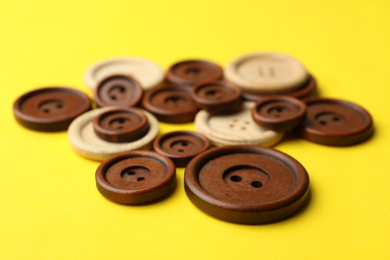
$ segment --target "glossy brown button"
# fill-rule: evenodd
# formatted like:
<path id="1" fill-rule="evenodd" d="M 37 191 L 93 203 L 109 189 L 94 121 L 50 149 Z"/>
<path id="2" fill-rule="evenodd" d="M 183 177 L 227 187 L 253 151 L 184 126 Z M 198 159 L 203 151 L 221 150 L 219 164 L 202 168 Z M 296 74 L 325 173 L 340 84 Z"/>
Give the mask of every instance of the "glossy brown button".
<path id="1" fill-rule="evenodd" d="M 290 92 L 284 93 L 282 95 L 294 97 L 300 99 L 306 98 L 308 97 L 317 95 L 317 82 L 315 78 L 311 75 L 309 73 L 309 77 L 307 81 L 299 88 Z M 268 95 L 264 94 L 259 94 L 242 91 L 242 96 L 245 100 L 254 101 L 258 101 L 262 99 L 264 97 Z"/>
<path id="2" fill-rule="evenodd" d="M 189 131 L 175 131 L 157 137 L 154 142 L 153 146 L 155 151 L 166 156 L 171 159 L 177 167 L 185 167 L 192 158 L 210 148 L 211 144 L 209 140 L 203 135 L 195 132 Z"/>
<path id="3" fill-rule="evenodd" d="M 122 153 L 112 157 L 101 163 L 96 172 L 96 184 L 99 192 L 110 200 L 118 203 L 129 204 L 135 204 L 149 202 L 161 197 L 174 189 L 176 180 L 175 177 L 175 166 L 171 160 L 157 153 L 148 151 L 134 151 L 130 152 Z"/>
<path id="4" fill-rule="evenodd" d="M 98 107 L 115 106 L 121 106 L 132 107 L 136 105 L 141 100 L 143 93 L 142 87 L 135 79 L 130 76 L 122 75 L 114 75 L 103 79 L 97 86 L 94 91 L 95 101 Z"/>
<path id="5" fill-rule="evenodd" d="M 159 121 L 171 123 L 181 123 L 192 122 L 198 110 L 193 101 L 190 94 L 190 87 L 184 86 L 166 85 L 161 88 L 149 90 L 145 95 L 142 101 L 142 104 L 144 108 L 156 116 Z"/>
<path id="6" fill-rule="evenodd" d="M 255 105 L 252 110 L 252 117 L 255 122 L 260 126 L 274 130 L 288 130 L 298 126 L 302 123 L 305 118 L 306 114 L 306 107 L 305 103 L 295 98 L 290 97 L 286 96 L 271 96 L 264 98 Z"/>
<path id="7" fill-rule="evenodd" d="M 342 100 L 315 97 L 304 99 L 307 107 L 307 114 L 306 119 L 298 130 L 301 136 L 306 139 L 313 142 L 326 145 L 341 146 L 352 145 L 363 141 L 371 137 L 373 133 L 373 124 L 371 115 L 363 108 L 356 104 Z"/>
<path id="8" fill-rule="evenodd" d="M 31 91 L 21 96 L 14 102 L 13 109 L 16 120 L 23 126 L 34 130 L 43 131 L 57 131 L 66 130 L 74 118 L 91 109 L 91 101 L 87 95 L 75 89 L 60 87 L 54 87 L 50 88 L 44 88 Z"/>
<path id="9" fill-rule="evenodd" d="M 228 82 L 224 81 L 203 81 L 194 85 L 191 90 L 191 95 L 197 107 L 201 108 L 210 112 L 216 112 L 232 110 L 237 109 L 241 104 L 241 89 L 234 85 Z"/>
<path id="10" fill-rule="evenodd" d="M 173 65 L 168 69 L 166 77 L 168 82 L 181 85 L 192 85 L 199 81 L 208 80 L 217 80 L 223 78 L 223 71 L 221 67 L 214 63 L 208 61 L 198 60 L 188 60 L 177 63 Z"/>
<path id="11" fill-rule="evenodd" d="M 139 109 L 133 108 L 123 108 L 114 110 L 106 111 L 94 118 L 93 123 L 93 127 L 95 132 L 97 136 L 106 141 L 113 142 L 128 142 L 137 140 L 143 137 L 147 133 L 149 129 L 149 125 L 147 117 Z"/>
<path id="12" fill-rule="evenodd" d="M 309 186 L 309 178 L 305 169 L 298 161 L 287 155 L 274 149 L 260 146 L 244 145 L 218 147 L 205 152 L 194 158 L 187 166 L 185 172 L 185 189 L 188 197 L 200 209 L 212 216 L 226 221 L 244 224 L 261 224 L 280 220 L 291 215 L 301 207 L 308 196 Z"/>

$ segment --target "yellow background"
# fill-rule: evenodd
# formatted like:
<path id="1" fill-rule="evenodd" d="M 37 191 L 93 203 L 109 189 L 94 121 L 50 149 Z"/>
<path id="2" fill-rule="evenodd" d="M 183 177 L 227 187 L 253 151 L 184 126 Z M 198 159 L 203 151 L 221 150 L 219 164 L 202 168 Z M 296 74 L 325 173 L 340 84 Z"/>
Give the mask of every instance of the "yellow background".
<path id="1" fill-rule="evenodd" d="M 390 213 L 390 144 L 389 140 L 390 56 L 390 2 L 383 0 L 361 1 L 227 1 L 198 0 L 194 1 L 40 1 L 3 1 L 0 10 L 0 107 L 1 125 L 0 146 L 0 259 L 253 259 L 389 259 Z M 94 173 L 99 163 L 78 156 L 70 147 L 66 132 L 42 133 L 28 130 L 17 124 L 13 117 L 12 104 L 19 95 L 36 88 L 57 85 L 70 86 L 91 94 L 83 82 L 82 75 L 87 66 L 97 60 L 111 56 L 126 55 L 146 57 L 157 62 L 165 69 L 174 62 L 188 58 L 206 58 L 224 66 L 238 55 L 257 50 L 282 52 L 298 58 L 318 80 L 321 96 L 345 99 L 361 104 L 373 115 L 376 132 L 372 139 L 362 144 L 342 148 L 322 146 L 297 138 L 280 143 L 276 148 L 293 156 L 305 166 L 311 178 L 311 200 L 306 208 L 293 217 L 281 222 L 267 225 L 249 226 L 232 224 L 212 218 L 200 211 L 188 200 L 183 187 L 184 168 L 177 171 L 178 186 L 174 194 L 164 201 L 146 206 L 126 206 L 113 203 L 104 198 L 95 187 Z M 177 125 L 161 124 L 161 133 L 177 129 L 193 129 L 193 124 Z"/>

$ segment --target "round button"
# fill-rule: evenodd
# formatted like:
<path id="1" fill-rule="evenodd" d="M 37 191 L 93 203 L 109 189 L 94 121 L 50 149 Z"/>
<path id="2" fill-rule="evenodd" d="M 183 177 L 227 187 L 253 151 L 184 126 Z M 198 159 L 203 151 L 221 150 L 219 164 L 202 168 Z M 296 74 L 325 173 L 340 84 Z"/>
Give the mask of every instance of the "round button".
<path id="1" fill-rule="evenodd" d="M 172 161 L 164 156 L 158 154 L 154 152 L 146 151 L 133 151 L 116 155 L 101 163 L 96 172 L 96 184 L 99 191 L 105 197 L 114 202 L 126 204 L 136 204 L 149 202 L 162 197 L 167 194 L 175 188 L 176 181 L 175 176 L 175 167 Z"/>
<path id="2" fill-rule="evenodd" d="M 93 125 L 93 119 L 102 113 L 116 109 L 115 107 L 106 107 L 104 108 L 96 109 L 83 114 L 75 119 L 69 127 L 68 131 L 68 135 L 71 147 L 75 151 L 79 154 L 87 158 L 94 160 L 102 161 L 113 155 L 123 152 L 134 150 L 147 150 L 151 148 L 151 143 L 158 134 L 159 128 L 157 119 L 151 114 L 146 111 L 141 110 L 145 115 L 149 124 L 149 130 L 144 136 L 137 140 L 123 143 L 115 143 L 106 141 L 102 139 L 94 132 Z"/>
<path id="3" fill-rule="evenodd" d="M 287 93 L 298 89 L 307 81 L 308 77 L 306 69 L 300 62 L 295 59 L 285 55 L 276 53 L 251 53 L 237 58 L 232 61 L 225 67 L 224 74 L 226 79 L 242 88 L 245 91 L 261 94 L 278 94 Z"/>
<path id="4" fill-rule="evenodd" d="M 128 142 L 137 140 L 143 137 L 147 133 L 149 129 L 149 125 L 147 117 L 138 109 L 133 108 L 129 109 L 122 108 L 122 109 L 111 110 L 106 112 L 102 113 L 93 119 L 93 123 L 94 133 L 102 139 L 111 142 Z"/>
<path id="5" fill-rule="evenodd" d="M 228 82 L 224 81 L 209 81 L 205 82 L 203 81 L 194 85 L 191 90 L 191 95 L 196 105 L 200 108 L 213 112 L 217 112 L 224 111 L 233 110 L 237 108 L 241 105 L 241 90 L 236 86 Z"/>
<path id="6" fill-rule="evenodd" d="M 151 90 L 145 93 L 142 103 L 143 107 L 147 110 L 152 113 L 157 117 L 159 121 L 170 123 L 181 123 L 192 122 L 198 110 L 193 101 L 190 94 L 190 87 L 185 86 L 165 85 L 164 87 L 156 89 Z"/>
<path id="7" fill-rule="evenodd" d="M 185 167 L 192 158 L 210 148 L 211 143 L 206 137 L 201 134 L 195 132 L 187 131 L 176 131 L 174 132 L 167 133 L 156 138 L 153 144 L 154 150 L 159 153 L 169 158 L 174 162 L 177 167 Z"/>
<path id="8" fill-rule="evenodd" d="M 115 106 L 121 106 L 132 107 L 138 104 L 142 97 L 143 93 L 142 87 L 140 85 L 135 79 L 129 76 L 119 75 L 113 75 L 102 80 L 95 89 L 94 93 L 95 101 L 98 107 Z"/>
<path id="9" fill-rule="evenodd" d="M 284 96 L 271 96 L 264 98 L 255 105 L 252 110 L 252 116 L 255 122 L 261 126 L 271 129 L 276 130 L 288 130 L 298 126 L 302 123 L 305 118 L 306 114 L 306 107 L 305 103 L 295 98 Z"/>
<path id="10" fill-rule="evenodd" d="M 185 61 L 179 62 L 173 65 L 168 69 L 166 77 L 168 82 L 181 85 L 192 85 L 199 81 L 208 80 L 220 80 L 223 76 L 223 71 L 221 67 L 214 63 L 208 61 L 198 60 L 187 60 Z"/>
<path id="11" fill-rule="evenodd" d="M 188 197 L 194 204 L 209 215 L 226 221 L 244 224 L 261 224 L 280 220 L 291 215 L 301 207 L 308 196 L 309 188 L 309 178 L 305 169 L 298 161 L 287 155 L 274 149 L 258 146 L 243 146 L 228 146 L 212 149 L 203 153 L 192 160 L 185 169 L 185 189 Z"/>
<path id="12" fill-rule="evenodd" d="M 74 118 L 91 109 L 91 101 L 87 95 L 75 89 L 60 87 L 54 87 L 50 88 L 43 88 L 31 91 L 19 97 L 14 103 L 13 110 L 16 120 L 22 125 L 30 129 L 41 131 L 59 131 L 66 130 Z"/>
<path id="13" fill-rule="evenodd" d="M 307 115 L 305 120 L 302 125 L 298 130 L 301 136 L 306 139 L 313 142 L 326 145 L 340 146 L 351 145 L 361 142 L 371 137 L 373 133 L 373 124 L 371 115 L 363 108 L 353 103 L 341 100 L 315 97 L 303 100 L 305 101 L 307 108 Z"/>
<path id="14" fill-rule="evenodd" d="M 270 146 L 275 144 L 281 140 L 284 134 L 284 131 L 276 131 L 264 128 L 256 124 L 253 120 L 251 114 L 251 110 L 256 103 L 250 102 L 244 102 L 241 110 L 232 113 L 224 114 L 216 114 L 210 113 L 204 110 L 199 111 L 195 119 L 195 127 L 197 131 L 205 135 L 216 146 L 228 145 L 247 144 Z"/>
<path id="15" fill-rule="evenodd" d="M 315 79 L 312 75 L 309 74 L 309 77 L 307 81 L 298 89 L 287 93 L 283 93 L 283 95 L 288 96 L 289 96 L 300 99 L 309 97 L 310 96 L 316 96 L 317 94 L 317 83 Z M 269 95 L 271 94 L 259 94 L 242 91 L 242 98 L 249 101 L 254 101 L 256 102 L 260 100 L 264 97 Z"/>
<path id="16" fill-rule="evenodd" d="M 93 91 L 101 80 L 108 77 L 115 75 L 125 75 L 133 77 L 138 81 L 139 81 L 143 88 L 145 90 L 153 88 L 160 84 L 164 78 L 164 72 L 160 66 L 154 62 L 150 60 L 144 58 L 134 57 L 116 57 L 112 58 L 106 59 L 97 62 L 88 67 L 84 74 L 84 81 L 87 86 Z"/>

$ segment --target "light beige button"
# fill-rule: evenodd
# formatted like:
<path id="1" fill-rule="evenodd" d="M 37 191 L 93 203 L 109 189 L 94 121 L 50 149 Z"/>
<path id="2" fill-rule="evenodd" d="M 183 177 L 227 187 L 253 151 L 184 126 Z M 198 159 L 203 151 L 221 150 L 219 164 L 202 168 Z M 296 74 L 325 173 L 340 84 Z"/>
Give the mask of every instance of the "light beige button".
<path id="1" fill-rule="evenodd" d="M 232 61 L 225 67 L 224 72 L 225 78 L 229 81 L 241 87 L 244 91 L 261 94 L 277 94 L 288 93 L 301 87 L 308 80 L 308 74 L 305 67 L 300 62 L 293 58 L 282 54 L 274 53 L 252 53 L 238 57 Z"/>
<path id="2" fill-rule="evenodd" d="M 92 121 L 98 115 L 106 111 L 115 109 L 117 107 L 106 107 L 104 108 L 96 109 L 83 114 L 74 120 L 69 127 L 68 132 L 69 141 L 73 150 L 85 157 L 90 159 L 102 161 L 113 155 L 126 151 L 137 150 L 145 150 L 151 148 L 151 143 L 157 135 L 159 130 L 158 121 L 153 115 L 146 111 L 142 110 L 148 119 L 149 125 L 150 127 L 148 132 L 140 139 L 135 141 L 123 143 L 118 143 L 108 142 L 101 139 L 95 134 Z"/>
<path id="3" fill-rule="evenodd" d="M 114 58 L 105 59 L 97 62 L 88 67 L 84 74 L 84 81 L 87 86 L 93 91 L 101 80 L 109 76 L 116 75 L 128 75 L 133 77 L 140 82 L 144 90 L 150 89 L 156 86 L 162 82 L 164 78 L 164 72 L 160 66 L 154 62 L 150 60 L 144 58 L 134 57 L 112 57 Z"/>
<path id="4" fill-rule="evenodd" d="M 246 144 L 270 146 L 274 145 L 282 139 L 284 132 L 282 131 L 279 132 L 266 129 L 257 125 L 253 120 L 251 114 L 251 110 L 255 103 L 253 102 L 244 102 L 242 110 L 231 114 L 221 115 L 213 115 L 204 110 L 198 112 L 195 119 L 195 127 L 197 131 L 203 134 L 212 141 L 213 144 L 217 146 L 242 144 Z"/>

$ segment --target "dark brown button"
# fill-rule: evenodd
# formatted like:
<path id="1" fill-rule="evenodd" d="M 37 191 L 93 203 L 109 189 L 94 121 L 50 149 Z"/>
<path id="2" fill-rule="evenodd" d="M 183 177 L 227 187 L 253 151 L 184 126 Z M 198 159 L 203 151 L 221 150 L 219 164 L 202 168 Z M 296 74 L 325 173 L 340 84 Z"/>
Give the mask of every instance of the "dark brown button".
<path id="1" fill-rule="evenodd" d="M 175 131 L 157 137 L 154 142 L 153 146 L 155 151 L 166 156 L 171 159 L 177 167 L 185 167 L 192 158 L 210 148 L 211 145 L 209 140 L 201 134 L 195 132 L 187 131 Z"/>
<path id="2" fill-rule="evenodd" d="M 149 129 L 149 125 L 147 117 L 139 110 L 135 108 L 125 108 L 107 111 L 94 118 L 93 123 L 93 127 L 96 134 L 102 139 L 106 141 L 113 142 L 129 142 L 137 140 L 143 137 L 147 133 Z"/>
<path id="3" fill-rule="evenodd" d="M 260 146 L 244 145 L 226 146 L 209 150 L 195 157 L 187 166 L 185 172 L 185 189 L 188 197 L 199 208 L 212 216 L 226 221 L 245 224 L 261 224 L 280 220 L 291 215 L 301 207 L 308 196 L 309 186 L 309 178 L 305 169 L 298 161 L 287 155 L 274 149 Z"/>
<path id="4" fill-rule="evenodd" d="M 16 120 L 22 125 L 33 130 L 44 131 L 59 131 L 66 130 L 74 118 L 91 109 L 91 101 L 87 95 L 77 90 L 63 87 L 52 87 L 39 89 L 29 92 L 21 96 L 14 102 L 13 109 Z"/>
<path id="5" fill-rule="evenodd" d="M 228 82 L 224 81 L 203 81 L 194 85 L 191 90 L 191 95 L 195 103 L 198 107 L 206 110 L 210 112 L 217 112 L 224 111 L 233 110 L 239 107 L 241 103 L 241 89 L 234 85 Z"/>
<path id="6" fill-rule="evenodd" d="M 122 75 L 114 75 L 103 79 L 97 86 L 94 91 L 95 101 L 98 107 L 115 106 L 119 106 L 132 107 L 138 104 L 141 99 L 143 94 L 143 90 L 140 84 L 135 79 L 130 76 Z"/>
<path id="7" fill-rule="evenodd" d="M 188 197 L 200 209 L 214 217 L 227 221 L 244 224 L 261 224 L 276 221 L 290 216 L 300 208 L 308 196 L 309 186 L 309 177 L 303 166 L 293 158 L 275 149 L 252 145 L 235 145 L 233 146 L 225 146 L 209 150 L 197 156 L 187 165 L 184 177 L 185 189 Z"/>
<path id="8" fill-rule="evenodd" d="M 306 107 L 305 103 L 295 98 L 290 97 L 286 96 L 270 96 L 262 99 L 253 107 L 252 112 L 252 117 L 257 124 L 263 127 L 268 128 L 274 130 L 286 130 L 291 129 L 298 126 L 302 123 L 305 118 L 306 114 Z"/>
<path id="9" fill-rule="evenodd" d="M 145 95 L 142 101 L 142 104 L 144 108 L 156 116 L 159 121 L 171 123 L 181 123 L 192 122 L 198 110 L 193 101 L 190 94 L 190 87 L 186 86 L 165 85 L 161 88 L 149 90 Z"/>
<path id="10" fill-rule="evenodd" d="M 149 202 L 161 197 L 174 189 L 176 181 L 175 176 L 175 166 L 171 160 L 157 153 L 148 151 L 133 151 L 116 155 L 101 163 L 96 172 L 96 184 L 100 193 L 112 201 L 125 204 L 135 204 Z"/>
<path id="11" fill-rule="evenodd" d="M 293 97 L 300 99 L 306 98 L 310 96 L 314 96 L 317 95 L 317 84 L 316 80 L 313 76 L 309 74 L 309 77 L 307 82 L 301 87 L 296 90 L 287 93 L 283 93 L 283 95 Z M 242 91 L 242 96 L 245 100 L 254 101 L 259 101 L 259 100 L 268 95 L 261 95 L 253 93 L 246 92 Z"/>
<path id="12" fill-rule="evenodd" d="M 326 145 L 341 146 L 352 145 L 363 141 L 371 137 L 373 133 L 373 124 L 371 115 L 363 108 L 353 103 L 341 100 L 316 97 L 312 97 L 304 100 L 307 107 L 307 114 L 306 119 L 298 130 L 301 136 L 306 139 L 313 142 Z"/>
<path id="13" fill-rule="evenodd" d="M 170 67 L 167 72 L 167 81 L 176 84 L 183 85 L 192 85 L 199 81 L 208 80 L 220 80 L 223 76 L 223 71 L 221 67 L 214 63 L 208 61 L 198 60 L 186 60 L 188 61 L 183 61 L 175 64 Z"/>

